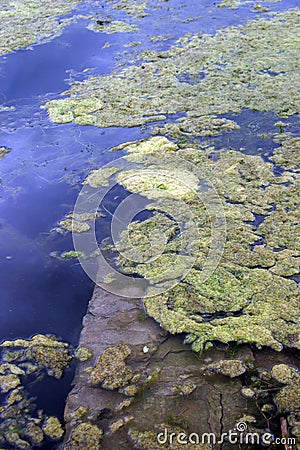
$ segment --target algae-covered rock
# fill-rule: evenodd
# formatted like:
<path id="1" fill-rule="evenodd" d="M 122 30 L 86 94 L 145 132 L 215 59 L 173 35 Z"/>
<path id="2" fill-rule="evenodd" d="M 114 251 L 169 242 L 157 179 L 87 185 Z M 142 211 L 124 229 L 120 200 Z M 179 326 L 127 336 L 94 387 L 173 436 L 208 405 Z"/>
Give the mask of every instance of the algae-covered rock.
<path id="1" fill-rule="evenodd" d="M 254 398 L 256 393 L 255 392 L 254 390 L 248 387 L 244 386 L 241 390 L 242 397 L 243 395 L 246 398 L 250 398 L 248 399 Z"/>
<path id="2" fill-rule="evenodd" d="M 81 346 L 82 347 L 78 347 L 75 352 L 75 357 L 81 361 L 86 361 L 92 358 L 93 356 L 93 352 L 89 348 Z"/>
<path id="3" fill-rule="evenodd" d="M 209 371 L 224 375 L 233 378 L 237 377 L 241 375 L 246 372 L 246 367 L 244 363 L 242 361 L 238 360 L 221 360 L 217 362 L 210 364 L 207 368 Z"/>
<path id="4" fill-rule="evenodd" d="M 178 395 L 182 395 L 186 396 L 192 394 L 190 393 L 194 392 L 197 387 L 192 381 L 187 381 L 183 382 L 174 386 L 172 390 L 173 390 L 174 394 Z"/>
<path id="5" fill-rule="evenodd" d="M 281 411 L 300 411 L 300 376 L 297 370 L 294 368 L 285 364 L 278 364 L 273 367 L 271 373 L 273 378 L 280 383 L 287 385 L 281 389 L 278 394 L 275 395 L 274 399 L 276 403 Z"/>
<path id="6" fill-rule="evenodd" d="M 130 439 L 134 445 L 134 449 L 153 450 L 160 448 L 168 450 L 180 450 L 183 448 L 190 450 L 196 447 L 202 450 L 210 450 L 210 444 L 201 442 L 201 436 L 197 435 L 197 433 L 187 433 L 187 431 L 177 426 L 165 424 L 161 424 L 157 426 L 156 430 L 140 431 L 134 428 L 130 429 L 128 433 Z"/>
<path id="7" fill-rule="evenodd" d="M 51 416 L 52 417 L 48 417 L 43 425 L 43 430 L 45 434 L 49 437 L 54 440 L 60 439 L 63 435 L 64 431 L 58 418 Z"/>
<path id="8" fill-rule="evenodd" d="M 75 427 L 72 431 L 71 435 L 66 443 L 65 442 L 64 448 L 67 450 L 80 450 L 84 449 L 95 450 L 99 450 L 101 447 L 101 442 L 103 434 L 102 430 L 100 430 L 97 426 L 92 424 L 88 422 L 82 422 Z"/>
<path id="9" fill-rule="evenodd" d="M 126 386 L 133 377 L 133 371 L 126 365 L 125 361 L 131 352 L 130 347 L 124 344 L 120 344 L 116 346 L 107 347 L 99 357 L 97 362 L 90 375 L 90 380 L 93 385 L 101 384 L 103 388 L 113 390 Z"/>
<path id="10" fill-rule="evenodd" d="M 59 0 L 55 0 L 50 3 L 46 0 L 33 0 L 29 1 L 21 0 L 11 2 L 5 1 L 1 8 L 0 15 L 1 26 L 0 35 L 0 54 L 4 54 L 27 46 L 33 44 L 38 41 L 43 41 L 52 38 L 61 33 L 63 29 L 69 24 L 71 19 L 59 19 L 59 17 L 70 12 L 81 0 L 70 0 L 66 2 Z"/>

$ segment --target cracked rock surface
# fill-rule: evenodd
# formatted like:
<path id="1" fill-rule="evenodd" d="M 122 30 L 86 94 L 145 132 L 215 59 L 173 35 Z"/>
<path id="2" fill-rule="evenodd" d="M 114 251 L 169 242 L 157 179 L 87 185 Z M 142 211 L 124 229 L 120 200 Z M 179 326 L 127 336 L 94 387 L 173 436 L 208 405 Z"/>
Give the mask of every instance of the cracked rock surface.
<path id="1" fill-rule="evenodd" d="M 91 359 L 79 363 L 74 387 L 68 398 L 65 413 L 67 433 L 61 449 L 80 449 L 84 445 L 96 449 L 140 449 L 173 448 L 168 444 L 157 446 L 157 434 L 165 430 L 188 433 L 214 433 L 219 437 L 223 431 L 233 428 L 237 419 L 245 414 L 255 414 L 255 406 L 241 395 L 242 381 L 239 375 L 233 379 L 210 370 L 211 364 L 221 360 L 241 360 L 248 366 L 254 363 L 254 355 L 248 346 L 241 346 L 235 349 L 234 359 L 225 348 L 212 348 L 200 356 L 192 351 L 190 346 L 182 344 L 182 336 L 173 336 L 167 333 L 152 319 L 145 315 L 139 299 L 117 297 L 96 287 L 84 320 L 79 346 L 90 349 L 93 355 Z M 210 448 L 204 445 L 198 448 Z"/>

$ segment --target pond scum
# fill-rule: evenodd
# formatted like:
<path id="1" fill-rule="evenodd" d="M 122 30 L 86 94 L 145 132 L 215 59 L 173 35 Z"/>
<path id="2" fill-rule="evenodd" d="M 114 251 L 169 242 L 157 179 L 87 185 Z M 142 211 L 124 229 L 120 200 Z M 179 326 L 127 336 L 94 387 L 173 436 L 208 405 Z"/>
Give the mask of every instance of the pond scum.
<path id="1" fill-rule="evenodd" d="M 76 5 L 80 3 L 80 0 L 70 0 L 67 2 L 60 0 L 55 0 L 50 3 L 46 0 L 32 0 L 24 2 L 20 0 L 12 1 L 5 0 L 1 2 L 0 20 L 1 24 L 0 37 L 0 55 L 8 53 L 36 43 L 46 42 L 62 32 L 63 28 L 70 24 L 71 18 L 67 18 L 59 19 L 62 15 L 70 12 Z"/>
<path id="2" fill-rule="evenodd" d="M 199 241 L 199 252 L 194 266 L 182 281 L 159 296 L 154 295 L 156 287 L 151 285 L 144 301 L 146 312 L 171 333 L 183 333 L 195 352 L 201 352 L 217 341 L 255 344 L 259 348 L 266 345 L 279 352 L 282 348 L 300 349 L 299 332 L 299 287 L 295 279 L 299 271 L 300 246 L 299 199 L 300 173 L 299 169 L 300 137 L 287 131 L 289 117 L 299 114 L 299 92 L 300 8 L 272 15 L 270 19 L 255 19 L 242 26 L 229 26 L 212 35 L 186 35 L 167 51 L 157 52 L 152 50 L 141 52 L 137 63 L 106 76 L 92 76 L 81 82 L 74 82 L 63 98 L 45 103 L 51 120 L 56 123 L 74 122 L 81 125 L 133 127 L 156 121 L 168 121 L 152 128 L 153 136 L 145 140 L 122 145 L 128 159 L 139 163 L 133 173 L 116 169 L 100 169 L 91 173 L 85 182 L 95 188 L 106 184 L 111 176 L 130 192 L 141 194 L 154 201 L 148 207 L 154 214 L 145 221 L 130 223 L 130 240 L 142 255 L 150 251 L 147 236 L 157 229 L 163 229 L 167 239 L 163 254 L 152 263 L 134 263 L 125 257 L 118 256 L 119 269 L 128 274 L 138 274 L 150 280 L 154 278 L 162 285 L 170 280 L 170 271 L 165 272 L 166 265 L 172 266 L 182 248 L 175 221 L 162 212 L 175 198 L 183 200 L 191 210 L 197 226 L 197 236 L 188 237 Z M 42 368 L 58 378 L 73 358 L 66 346 L 50 337 L 36 336 L 29 340 L 2 342 L 1 391 L 8 394 L 7 403 L 0 410 L 3 419 L 1 445 L 6 442 L 24 448 L 40 443 L 46 435 L 55 439 L 62 437 L 63 431 L 56 418 L 47 418 L 41 414 L 34 419 L 29 414 L 21 378 Z M 170 157 L 170 163 L 163 167 L 171 174 L 177 169 L 172 164 L 172 154 L 193 164 L 210 180 L 221 198 L 225 214 L 227 233 L 226 246 L 220 263 L 208 280 L 199 283 L 201 271 L 209 250 L 211 230 L 205 208 L 194 193 L 158 177 L 149 178 L 147 170 L 153 157 Z M 232 119 L 232 114 L 245 110 L 275 113 L 274 125 L 279 131 L 272 134 L 274 151 L 270 158 L 244 154 L 236 149 L 216 149 L 204 139 L 239 129 L 240 125 Z M 300 386 L 299 373 L 289 365 L 277 363 L 269 374 L 260 372 L 251 378 L 253 382 L 241 393 L 250 399 L 260 391 L 266 379 L 271 387 L 277 386 L 272 400 L 279 411 L 289 414 L 289 422 L 294 436 L 300 436 L 299 406 Z M 92 374 L 93 380 L 107 384 L 114 380 L 113 365 L 106 353 L 100 358 Z M 80 434 L 94 434 L 90 441 L 99 444 L 103 432 L 91 424 L 83 422 L 77 428 L 73 448 L 80 448 Z M 240 361 L 230 365 L 237 373 L 221 361 L 211 366 L 211 370 L 229 377 L 238 376 L 248 370 Z M 32 39 L 18 38 L 15 45 L 2 38 L 0 51 L 5 52 L 31 43 L 41 36 L 32 16 Z M 133 376 L 125 365 L 124 356 L 116 363 L 117 371 L 126 377 L 117 383 L 117 388 Z M 137 435 L 133 430 L 131 438 L 137 447 L 150 448 L 149 439 L 156 436 Z M 75 217 L 77 231 L 84 232 L 90 228 L 87 222 Z M 147 13 L 146 3 L 137 2 L 136 17 Z M 119 244 L 125 251 L 129 246 L 128 235 L 124 233 Z M 72 230 L 72 215 L 60 223 L 65 229 Z M 245 2 L 224 1 L 218 5 L 235 7 Z M 20 1 L 14 7 L 29 20 Z M 168 116 L 180 112 L 184 116 L 173 121 Z M 124 2 L 112 2 L 114 8 L 124 8 Z M 69 2 L 64 12 L 68 12 L 77 2 Z M 112 368 L 107 375 L 102 365 L 108 357 L 105 366 Z M 5 19 L 10 12 L 4 9 L 0 14 Z M 63 5 L 55 1 L 60 14 Z M 36 15 L 41 18 L 38 6 Z"/>

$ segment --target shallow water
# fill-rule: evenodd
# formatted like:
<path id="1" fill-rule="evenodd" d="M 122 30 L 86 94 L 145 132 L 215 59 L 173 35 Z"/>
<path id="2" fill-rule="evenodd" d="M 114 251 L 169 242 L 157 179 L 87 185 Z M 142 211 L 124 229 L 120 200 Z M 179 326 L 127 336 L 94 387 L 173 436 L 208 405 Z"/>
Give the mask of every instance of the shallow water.
<path id="1" fill-rule="evenodd" d="M 147 136 L 149 130 L 137 128 L 125 129 L 115 128 L 101 129 L 70 124 L 58 125 L 50 123 L 45 112 L 41 107 L 47 100 L 58 97 L 60 93 L 68 88 L 68 79 L 82 80 L 91 73 L 100 74 L 111 73 L 119 63 L 126 64 L 134 57 L 134 50 L 127 49 L 125 55 L 119 55 L 124 49 L 123 45 L 136 41 L 141 41 L 138 51 L 151 48 L 162 50 L 167 48 L 186 32 L 212 33 L 224 26 L 242 24 L 248 19 L 260 15 L 252 12 L 248 6 L 233 10 L 215 7 L 213 1 L 190 2 L 183 0 L 163 2 L 159 9 L 155 9 L 156 1 L 149 2 L 153 10 L 150 16 L 143 19 L 143 27 L 136 33 L 119 33 L 115 34 L 97 33 L 86 29 L 87 19 L 82 19 L 65 29 L 62 35 L 49 42 L 11 53 L 0 58 L 0 106 L 8 107 L 13 106 L 14 110 L 0 111 L 0 145 L 13 149 L 0 163 L 0 284 L 1 288 L 0 339 L 27 338 L 37 333 L 56 334 L 76 347 L 81 327 L 81 321 L 92 293 L 93 285 L 76 260 L 64 261 L 51 257 L 52 252 L 61 252 L 73 249 L 70 234 L 63 235 L 52 231 L 63 217 L 72 210 L 79 191 L 80 183 L 90 170 L 103 165 L 123 154 L 107 150 L 123 142 Z M 259 134 L 273 131 L 274 116 L 245 111 L 233 120 L 246 126 L 247 133 L 238 130 L 213 140 L 215 146 L 231 148 L 237 141 L 241 150 L 251 154 L 259 147 L 264 147 L 263 154 L 267 158 L 271 147 L 271 140 L 260 138 Z M 43 382 L 32 386 L 32 394 L 38 396 L 38 406 L 43 408 L 46 413 L 62 416 L 65 397 L 70 389 L 72 371 L 61 381 L 51 380 L 47 377 Z M 98 2 L 93 5 L 88 2 L 77 7 L 77 13 L 112 14 L 107 5 Z M 297 0 L 283 0 L 279 3 L 269 4 L 270 11 L 278 11 L 297 6 Z M 169 40 L 150 43 L 150 36 L 162 34 L 169 34 Z M 107 237 L 107 226 L 97 231 L 99 241 Z M 122 11 L 113 11 L 117 20 L 126 17 Z M 83 73 L 84 68 L 92 68 L 92 72 Z M 102 48 L 109 41 L 110 47 Z M 138 25 L 141 19 L 134 19 Z"/>

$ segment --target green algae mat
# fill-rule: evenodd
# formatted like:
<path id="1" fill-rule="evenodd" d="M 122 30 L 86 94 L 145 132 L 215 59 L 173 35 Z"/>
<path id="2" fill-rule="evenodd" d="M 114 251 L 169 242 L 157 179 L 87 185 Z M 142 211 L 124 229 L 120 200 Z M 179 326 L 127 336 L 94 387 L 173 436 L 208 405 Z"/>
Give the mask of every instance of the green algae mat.
<path id="1" fill-rule="evenodd" d="M 21 1 L 9 1 L 3 0 L 1 4 L 0 19 L 1 23 L 0 38 L 0 55 L 6 54 L 38 42 L 40 43 L 53 38 L 56 35 L 60 34 L 63 29 L 70 23 L 71 18 L 66 18 L 60 19 L 61 16 L 66 15 L 80 3 L 80 0 L 56 1 L 39 0 Z"/>
<path id="2" fill-rule="evenodd" d="M 135 168 L 109 167 L 93 171 L 84 182 L 95 189 L 109 184 L 112 179 L 132 193 L 139 194 L 153 201 L 148 207 L 153 216 L 144 221 L 132 222 L 117 244 L 119 269 L 124 273 L 142 276 L 151 284 L 144 299 L 146 311 L 171 333 L 187 333 L 186 342 L 192 343 L 193 349 L 199 351 L 214 341 L 248 343 L 280 350 L 285 346 L 299 348 L 299 288 L 296 277 L 299 272 L 299 152 L 300 140 L 297 134 L 287 131 L 288 117 L 297 115 L 299 106 L 299 87 L 300 9 L 294 9 L 273 15 L 270 19 L 255 19 L 242 26 L 225 28 L 212 35 L 186 35 L 166 52 L 146 51 L 139 55 L 135 64 L 105 76 L 94 76 L 73 84 L 62 99 L 50 101 L 46 105 L 51 120 L 58 123 L 74 122 L 83 125 L 131 127 L 159 121 L 150 131 L 154 137 L 121 146 L 127 155 L 125 159 L 136 164 Z M 273 153 L 265 156 L 262 148 L 253 148 L 251 156 L 233 148 L 215 148 L 208 138 L 238 130 L 241 126 L 231 117 L 245 109 L 273 113 L 273 125 L 279 131 L 268 134 L 273 141 Z M 204 200 L 202 178 L 209 181 L 218 198 L 218 219 L 224 222 L 218 239 L 227 241 L 218 243 L 222 254 L 215 263 L 214 272 L 204 281 L 202 274 L 212 243 L 212 214 Z M 158 232 L 157 247 L 162 246 L 160 238 L 164 233 L 164 248 L 160 255 L 150 258 L 155 246 L 149 237 Z M 178 201 L 185 203 L 191 213 L 189 218 L 183 211 L 179 226 L 175 212 L 180 208 Z M 172 120 L 169 115 L 182 112 L 182 117 Z M 184 277 L 179 276 L 185 266 L 189 269 Z M 195 259 L 191 261 L 191 246 Z"/>
<path id="3" fill-rule="evenodd" d="M 162 119 L 167 115 L 185 111 L 190 117 L 212 114 L 225 114 L 229 112 L 239 112 L 244 108 L 260 111 L 269 111 L 287 117 L 297 113 L 299 106 L 299 24 L 300 10 L 297 9 L 275 15 L 271 20 L 261 19 L 250 21 L 244 26 L 223 28 L 214 35 L 186 35 L 168 50 L 164 52 L 146 51 L 138 56 L 138 63 L 107 76 L 94 76 L 73 85 L 69 91 L 64 93 L 65 99 L 51 101 L 46 104 L 51 120 L 57 123 L 75 122 L 84 125 L 95 125 L 100 127 L 115 126 L 138 126 L 150 121 Z"/>

